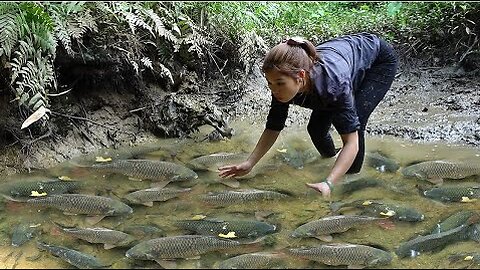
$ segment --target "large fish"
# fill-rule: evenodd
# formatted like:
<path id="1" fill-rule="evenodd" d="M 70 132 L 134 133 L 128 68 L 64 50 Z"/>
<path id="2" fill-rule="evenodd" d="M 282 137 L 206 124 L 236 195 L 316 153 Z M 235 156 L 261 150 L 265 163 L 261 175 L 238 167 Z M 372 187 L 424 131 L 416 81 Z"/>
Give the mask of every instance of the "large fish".
<path id="1" fill-rule="evenodd" d="M 188 235 L 183 235 L 181 236 L 174 236 L 157 238 L 141 242 L 128 250 L 125 255 L 129 258 L 141 260 L 155 260 L 162 266 L 167 267 L 166 260 L 195 258 L 203 254 L 214 251 L 231 248 L 241 245 L 241 243 L 237 241 L 228 239 L 222 239 L 212 236 Z"/>
<path id="2" fill-rule="evenodd" d="M 428 231 L 427 235 L 430 234 L 441 233 L 458 227 L 459 226 L 467 223 L 467 221 L 475 215 L 480 215 L 472 210 L 463 210 L 455 213 L 444 220 L 436 224 L 433 228 Z"/>
<path id="3" fill-rule="evenodd" d="M 142 204 L 148 206 L 153 206 L 153 202 L 158 201 L 166 201 L 179 196 L 182 192 L 183 193 L 191 191 L 191 188 L 180 189 L 174 188 L 163 188 L 156 187 L 152 188 L 135 191 L 125 195 L 124 199 L 133 204 Z"/>
<path id="4" fill-rule="evenodd" d="M 16 246 L 17 247 L 22 245 L 27 242 L 36 235 L 36 231 L 37 225 L 23 224 L 18 224 L 14 229 L 11 242 L 12 246 Z"/>
<path id="5" fill-rule="evenodd" d="M 130 177 L 131 179 L 144 180 L 150 180 L 156 182 L 163 182 L 165 185 L 171 182 L 187 181 L 197 179 L 198 175 L 192 170 L 182 165 L 171 162 L 143 159 L 145 160 L 133 160 L 117 160 L 110 162 L 104 162 L 93 164 L 92 168 L 109 172 L 123 174 Z"/>
<path id="6" fill-rule="evenodd" d="M 334 244 L 327 244 L 314 247 L 298 248 L 288 249 L 289 253 L 295 256 L 320 262 L 327 265 L 337 266 L 344 265 L 351 267 L 372 267 L 376 266 L 387 265 L 391 263 L 392 257 L 390 253 L 380 249 L 364 245 L 336 243 Z"/>
<path id="7" fill-rule="evenodd" d="M 203 218 L 205 219 L 193 220 L 180 220 L 176 222 L 176 226 L 189 231 L 194 232 L 197 234 L 204 235 L 220 236 L 225 235 L 232 235 L 232 238 L 255 238 L 278 232 L 278 227 L 274 225 L 265 222 L 245 220 L 229 220 L 213 219 Z"/>
<path id="8" fill-rule="evenodd" d="M 393 173 L 397 171 L 400 167 L 397 162 L 388 158 L 377 152 L 370 153 L 366 152 L 368 153 L 365 153 L 365 163 L 366 165 L 375 169 L 380 172 L 389 172 Z"/>
<path id="9" fill-rule="evenodd" d="M 472 186 L 458 186 L 454 185 L 446 186 L 439 186 L 428 189 L 428 188 L 423 187 L 416 185 L 419 189 L 421 194 L 426 197 L 436 200 L 444 202 L 469 202 L 480 198 L 480 185 Z"/>
<path id="10" fill-rule="evenodd" d="M 419 236 L 415 238 L 403 243 L 397 248 L 395 252 L 400 258 L 409 257 L 414 257 L 418 255 L 423 252 L 433 251 L 444 247 L 449 244 L 455 243 L 456 242 L 468 240 L 470 237 L 470 224 L 464 224 L 453 229 L 440 233 L 432 234 L 424 236 Z"/>
<path id="11" fill-rule="evenodd" d="M 251 253 L 239 255 L 222 261 L 216 265 L 215 269 L 281 269 L 282 263 L 285 256 L 284 254 L 271 252 L 258 252 L 256 253 Z"/>
<path id="12" fill-rule="evenodd" d="M 186 165 L 193 170 L 208 171 L 219 172 L 218 168 L 229 164 L 233 164 L 245 161 L 248 157 L 249 154 L 243 153 L 237 153 L 219 152 L 221 153 L 216 153 L 208 155 L 197 157 L 189 161 Z"/>
<path id="13" fill-rule="evenodd" d="M 338 186 L 335 192 L 342 195 L 347 195 L 352 193 L 356 191 L 372 187 L 379 187 L 397 193 L 404 194 L 408 194 L 406 193 L 410 192 L 403 187 L 398 185 L 392 184 L 391 181 L 385 182 L 375 178 L 367 177 L 364 177 L 356 179 L 343 181 Z"/>
<path id="14" fill-rule="evenodd" d="M 106 216 L 119 216 L 133 213 L 133 209 L 129 206 L 120 201 L 106 197 L 80 194 L 61 194 L 59 195 L 54 195 L 34 198 L 27 200 L 27 203 L 31 203 L 48 207 L 52 207 L 63 211 L 67 214 L 81 214 L 89 216 L 98 216 L 100 219 Z M 96 220 L 97 222 L 101 220 Z"/>
<path id="15" fill-rule="evenodd" d="M 76 250 L 71 249 L 64 247 L 46 244 L 47 243 L 38 242 L 37 245 L 39 249 L 47 251 L 74 266 L 81 269 L 93 269 L 104 268 L 109 266 L 99 261 L 96 257 L 91 255 L 80 252 Z"/>
<path id="16" fill-rule="evenodd" d="M 368 224 L 378 223 L 385 220 L 385 218 L 379 218 L 367 216 L 351 215 L 339 215 L 337 216 L 330 216 L 322 218 L 317 220 L 311 221 L 296 228 L 291 235 L 291 237 L 298 238 L 305 238 L 312 237 L 329 242 L 333 240 L 331 234 L 345 232 L 353 227 L 360 226 Z"/>
<path id="17" fill-rule="evenodd" d="M 399 205 L 392 204 L 379 201 L 369 200 L 354 200 L 356 201 L 341 203 L 343 202 L 335 202 L 330 205 L 332 211 L 336 212 L 342 208 L 347 207 L 353 207 L 357 208 L 362 209 L 361 215 L 371 214 L 371 215 L 387 217 L 391 216 L 391 218 L 397 220 L 401 221 L 414 222 L 423 221 L 425 216 L 420 212 L 416 209 Z"/>
<path id="18" fill-rule="evenodd" d="M 480 163 L 476 162 L 474 163 L 454 161 L 438 160 L 434 161 L 427 161 L 411 165 L 404 168 L 401 171 L 402 174 L 407 177 L 414 177 L 431 182 L 435 184 L 439 184 L 443 183 L 443 179 L 462 179 L 474 175 L 480 174 Z"/>
<path id="19" fill-rule="evenodd" d="M 43 196 L 57 194 L 62 194 L 70 192 L 78 189 L 82 187 L 84 183 L 80 181 L 64 181 L 56 179 L 50 179 L 52 180 L 24 181 L 19 181 L 11 182 L 4 184 L 0 187 L 0 193 L 5 197 L 10 200 L 19 201 L 24 201 L 33 196 L 37 195 Z"/>
<path id="20" fill-rule="evenodd" d="M 251 202 L 269 200 L 281 199 L 288 198 L 289 195 L 281 193 L 275 191 L 252 189 L 241 189 L 243 190 L 232 191 L 214 192 L 210 192 L 201 198 L 207 203 L 221 206 Z"/>
<path id="21" fill-rule="evenodd" d="M 97 243 L 104 244 L 104 249 L 110 249 L 116 247 L 123 247 L 128 246 L 133 243 L 136 239 L 132 236 L 126 233 L 119 231 L 106 228 L 67 228 L 61 227 L 64 233 L 72 236 L 86 241 L 90 243 Z"/>

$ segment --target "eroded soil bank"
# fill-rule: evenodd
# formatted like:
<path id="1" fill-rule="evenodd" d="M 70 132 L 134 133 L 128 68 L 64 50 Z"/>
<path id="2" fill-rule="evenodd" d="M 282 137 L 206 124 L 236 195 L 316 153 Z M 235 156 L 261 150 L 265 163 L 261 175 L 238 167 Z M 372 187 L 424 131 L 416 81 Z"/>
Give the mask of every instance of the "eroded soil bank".
<path id="1" fill-rule="evenodd" d="M 89 93 L 75 92 L 59 97 L 56 104 L 62 104 L 62 108 L 53 106 L 52 111 L 63 112 L 52 115 L 55 120 L 57 129 L 49 137 L 35 142 L 30 147 L 21 149 L 18 144 L 2 145 L 0 152 L 0 177 L 32 169 L 43 169 L 84 154 L 89 154 L 103 148 L 136 145 L 151 141 L 168 135 L 150 131 L 149 123 L 158 123 L 158 119 L 152 119 L 151 115 L 168 115 L 177 119 L 179 123 L 185 123 L 185 117 L 200 117 L 196 124 L 215 124 L 216 120 L 205 116 L 206 111 L 211 115 L 224 114 L 230 122 L 236 119 L 246 119 L 258 123 L 266 118 L 270 102 L 270 95 L 264 78 L 257 65 L 251 74 L 236 83 L 236 89 L 225 96 L 225 81 L 221 79 L 217 81 L 203 82 L 191 73 L 170 101 L 169 106 L 160 107 L 145 106 L 165 96 L 166 92 L 158 85 L 148 85 L 143 95 L 121 92 L 114 89 L 90 89 Z M 480 83 L 478 70 L 467 72 L 454 66 L 435 66 L 409 61 L 409 64 L 400 62 L 399 71 L 391 89 L 371 116 L 367 129 L 369 136 L 390 135 L 419 142 L 437 142 L 480 147 Z M 307 123 L 310 111 L 296 106 L 291 106 L 287 125 Z M 172 105 L 183 103 L 183 111 Z M 73 119 L 72 115 L 84 115 Z M 150 114 L 142 113 L 149 110 Z"/>

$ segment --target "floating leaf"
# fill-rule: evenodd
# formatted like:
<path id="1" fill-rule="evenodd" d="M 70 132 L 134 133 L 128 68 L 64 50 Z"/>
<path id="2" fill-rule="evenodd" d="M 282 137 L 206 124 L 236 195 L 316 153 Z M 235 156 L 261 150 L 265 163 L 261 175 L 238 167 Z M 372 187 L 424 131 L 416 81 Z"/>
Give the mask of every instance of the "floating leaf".
<path id="1" fill-rule="evenodd" d="M 206 216 L 204 215 L 194 215 L 196 216 L 192 217 L 192 220 L 202 220 L 206 218 Z"/>
<path id="2" fill-rule="evenodd" d="M 283 149 L 276 149 L 276 151 L 282 153 L 286 153 L 287 151 L 287 149 L 285 148 Z"/>
<path id="3" fill-rule="evenodd" d="M 220 233 L 218 236 L 224 238 L 234 238 L 238 237 L 234 234 L 236 233 L 232 231 L 225 235 L 225 234 Z"/>
<path id="4" fill-rule="evenodd" d="M 372 204 L 372 201 L 365 201 L 361 204 L 365 206 Z"/>
<path id="5" fill-rule="evenodd" d="M 112 161 L 112 158 L 108 157 L 109 158 L 100 157 L 96 157 L 96 160 L 94 161 L 99 162 L 107 162 Z"/>
<path id="6" fill-rule="evenodd" d="M 385 214 L 385 212 L 380 212 L 380 215 L 382 215 L 390 217 L 396 214 L 396 212 L 392 210 L 388 210 Z"/>
<path id="7" fill-rule="evenodd" d="M 468 202 L 466 203 L 470 202 L 474 202 L 477 200 L 475 199 L 471 199 L 468 197 L 462 197 L 461 203 L 462 202 Z"/>
<path id="8" fill-rule="evenodd" d="M 64 181 L 71 181 L 72 179 L 70 177 L 66 176 L 59 176 L 58 179 Z"/>
<path id="9" fill-rule="evenodd" d="M 22 123 L 21 129 L 23 129 L 29 126 L 40 119 L 45 115 L 45 113 L 50 111 L 51 110 L 47 109 L 43 106 L 42 106 L 39 108 Z"/>
<path id="10" fill-rule="evenodd" d="M 47 194 L 46 192 L 40 193 L 37 191 L 31 191 L 31 195 L 29 196 L 36 197 L 46 196 Z"/>

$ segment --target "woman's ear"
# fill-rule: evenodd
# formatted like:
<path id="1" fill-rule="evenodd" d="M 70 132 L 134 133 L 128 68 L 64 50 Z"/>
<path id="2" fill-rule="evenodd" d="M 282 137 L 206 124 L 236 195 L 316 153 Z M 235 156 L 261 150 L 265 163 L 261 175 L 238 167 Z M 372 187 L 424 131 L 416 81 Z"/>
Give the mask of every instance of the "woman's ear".
<path id="1" fill-rule="evenodd" d="M 306 75 L 306 71 L 303 69 L 301 69 L 298 73 L 299 77 L 303 79 L 305 79 Z"/>

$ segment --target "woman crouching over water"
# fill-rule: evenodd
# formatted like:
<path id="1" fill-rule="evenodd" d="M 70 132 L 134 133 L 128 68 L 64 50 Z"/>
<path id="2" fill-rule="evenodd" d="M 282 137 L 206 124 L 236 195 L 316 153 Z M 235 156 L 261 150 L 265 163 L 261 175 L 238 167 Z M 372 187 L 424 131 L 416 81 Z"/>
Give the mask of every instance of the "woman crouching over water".
<path id="1" fill-rule="evenodd" d="M 332 124 L 341 137 L 343 145 L 328 176 L 316 183 L 306 185 L 322 193 L 327 198 L 345 174 L 352 174 L 360 172 L 364 160 L 365 150 L 365 129 L 369 117 L 389 89 L 395 77 L 398 61 L 392 46 L 374 34 L 366 33 L 359 33 L 340 37 L 324 42 L 316 47 L 310 42 L 301 38 L 290 38 L 272 48 L 265 57 L 262 69 L 265 75 L 272 94 L 272 101 L 265 128 L 254 149 L 247 160 L 239 164 L 220 167 L 219 177 L 235 177 L 247 174 L 269 150 L 278 137 L 285 124 L 290 103 L 312 110 L 307 129 L 313 144 L 323 157 L 333 157 L 337 154 L 329 130 Z"/>

